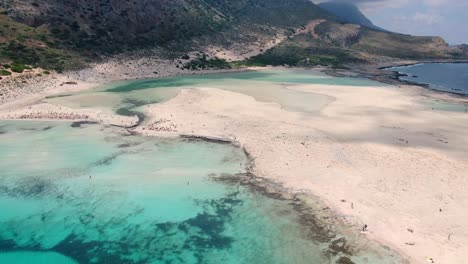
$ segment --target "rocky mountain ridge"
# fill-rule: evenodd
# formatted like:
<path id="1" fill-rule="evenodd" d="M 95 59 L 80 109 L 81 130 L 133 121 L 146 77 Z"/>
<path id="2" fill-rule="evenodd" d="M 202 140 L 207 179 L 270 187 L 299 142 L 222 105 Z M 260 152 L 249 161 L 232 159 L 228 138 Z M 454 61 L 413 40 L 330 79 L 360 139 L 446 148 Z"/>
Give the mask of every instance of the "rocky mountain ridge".
<path id="1" fill-rule="evenodd" d="M 466 57 L 466 49 L 448 46 L 442 39 L 434 37 L 415 37 L 376 30 L 358 25 L 347 23 L 307 0 L 105 0 L 101 1 L 87 0 L 2 0 L 0 4 L 0 64 L 4 64 L 2 71 L 8 73 L 10 64 L 20 69 L 25 65 L 59 70 L 79 68 L 99 59 L 130 52 L 158 49 L 158 55 L 173 59 L 195 60 L 189 64 L 180 66 L 189 68 L 220 67 L 232 67 L 232 61 L 246 60 L 233 65 L 251 64 L 258 65 L 318 65 L 341 66 L 351 63 L 369 63 L 377 58 L 434 59 L 458 59 Z M 242 54 L 238 56 L 228 56 L 232 53 Z"/>
<path id="2" fill-rule="evenodd" d="M 374 25 L 372 21 L 367 18 L 360 10 L 357 6 L 351 3 L 334 1 L 329 2 L 325 2 L 318 4 L 319 7 L 333 14 L 342 19 L 342 22 L 360 25 L 371 29 L 380 30 L 384 30 Z"/>

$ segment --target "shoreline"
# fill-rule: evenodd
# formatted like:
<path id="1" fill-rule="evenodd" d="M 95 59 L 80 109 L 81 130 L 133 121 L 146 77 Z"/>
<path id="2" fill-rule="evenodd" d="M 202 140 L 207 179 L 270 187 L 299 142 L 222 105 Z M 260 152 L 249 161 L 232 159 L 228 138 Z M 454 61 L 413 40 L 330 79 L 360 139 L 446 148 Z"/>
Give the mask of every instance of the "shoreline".
<path id="1" fill-rule="evenodd" d="M 159 130 L 153 131 L 147 130 L 143 132 L 141 130 L 145 125 L 158 120 L 151 119 L 151 114 L 149 119 L 144 121 L 142 125 L 128 131 L 137 132 L 143 135 L 153 135 L 162 137 L 166 137 L 172 135 L 182 135 L 200 137 L 209 137 L 213 139 L 222 139 L 231 138 L 236 142 L 235 144 L 244 149 L 254 161 L 252 162 L 254 167 L 259 166 L 255 161 L 263 156 L 261 155 L 268 154 L 266 159 L 271 158 L 268 153 L 263 151 L 258 149 L 254 151 L 245 145 L 245 139 L 238 139 L 239 135 L 233 132 L 240 132 L 240 130 L 236 130 L 231 126 L 230 128 L 232 133 L 228 133 L 226 138 L 226 132 L 219 131 L 219 124 L 216 116 L 211 116 L 211 119 L 216 120 L 208 128 L 200 126 L 191 122 L 189 118 L 182 116 L 180 118 L 180 123 L 175 122 L 172 120 L 172 113 L 176 112 L 181 109 L 173 108 L 174 101 L 181 103 L 182 105 L 175 105 L 178 106 L 183 106 L 187 113 L 193 112 L 197 114 L 197 109 L 191 109 L 189 105 L 184 104 L 185 101 L 179 102 L 180 93 L 177 97 L 172 99 L 165 103 L 154 105 L 147 108 L 154 108 L 160 110 L 161 108 L 165 109 L 166 106 L 169 105 L 168 109 L 163 113 L 162 118 L 166 117 L 171 122 L 175 124 L 178 129 L 184 126 L 188 126 L 187 131 L 175 131 Z M 250 99 L 246 99 L 247 96 L 240 95 L 234 95 L 228 92 L 224 92 L 226 97 L 218 98 L 218 99 L 223 101 L 240 110 L 246 107 L 249 109 L 256 109 L 256 107 L 260 107 L 258 112 L 262 114 L 264 110 L 267 113 L 276 113 L 272 116 L 277 116 L 278 120 L 275 120 L 276 124 L 281 124 L 290 126 L 291 131 L 282 131 L 291 137 L 288 138 L 294 139 L 294 146 L 283 146 L 288 150 L 284 152 L 286 155 L 290 155 L 286 153 L 297 151 L 297 147 L 302 148 L 307 145 L 298 144 L 301 143 L 295 139 L 299 135 L 303 136 L 304 131 L 301 131 L 300 127 L 302 126 L 313 135 L 317 136 L 319 144 L 319 148 L 322 152 L 327 148 L 335 149 L 336 148 L 340 149 L 340 145 L 344 145 L 342 135 L 338 135 L 332 134 L 324 136 L 323 132 L 311 128 L 310 125 L 305 125 L 302 121 L 293 126 L 284 123 L 285 121 L 280 121 L 283 116 L 285 120 L 291 118 L 296 122 L 295 118 L 300 114 L 296 113 L 286 113 L 281 109 L 274 109 L 275 107 L 270 104 L 264 104 Z M 328 206 L 338 213 L 340 212 L 345 215 L 349 214 L 349 208 L 345 209 L 340 204 L 344 202 L 334 200 L 329 198 L 326 193 L 321 192 L 317 186 L 313 186 L 319 183 L 309 184 L 311 183 L 305 184 L 307 179 L 295 179 L 291 178 L 291 183 L 286 188 L 296 189 L 299 191 L 306 189 L 312 194 L 325 202 Z M 373 234 L 374 225 L 371 223 L 372 230 L 368 235 L 367 233 L 369 239 L 376 241 L 384 245 L 391 245 L 392 249 L 393 249 L 405 256 L 408 252 L 402 249 L 402 245 L 397 244 L 384 238 L 380 235 Z M 405 104 L 409 104 L 413 102 L 414 97 L 421 96 L 421 94 L 419 90 L 401 88 L 389 93 L 393 96 L 396 94 L 401 94 L 410 98 L 405 99 Z M 234 123 L 240 125 L 244 124 L 244 133 L 248 132 L 249 114 L 244 112 L 240 113 L 231 113 Z M 269 169 L 263 164 L 266 162 L 263 158 L 261 168 L 254 168 L 254 175 L 261 175 L 257 177 L 261 177 L 268 176 L 267 172 L 273 169 L 273 167 Z M 292 174 L 287 170 L 291 170 L 291 165 L 287 164 L 295 162 L 287 157 L 286 164 L 279 165 L 279 163 L 276 168 L 287 174 Z M 329 168 L 325 168 L 319 164 L 315 164 L 315 169 L 310 171 L 310 173 L 315 172 L 321 174 L 325 173 L 329 177 L 333 177 L 324 171 Z M 221 105 L 215 103 L 213 109 L 204 109 L 210 113 L 210 115 L 217 110 L 221 112 L 227 110 Z M 288 180 L 277 175 L 269 177 L 267 179 L 280 183 Z M 209 104 L 213 104 L 212 100 L 207 101 L 206 95 L 202 96 L 195 94 L 196 100 L 204 101 Z M 336 90 L 334 96 L 339 96 L 346 95 L 346 93 L 338 88 L 334 87 L 331 87 L 332 90 Z M 301 85 L 298 87 L 289 87 L 294 90 L 298 89 L 306 91 L 310 89 L 310 86 L 305 85 Z M 259 139 L 253 139 L 258 135 L 253 136 L 248 134 L 243 135 L 253 142 Z M 346 173 L 347 170 L 343 168 L 338 168 L 340 169 L 334 173 Z M 271 157 L 276 158 L 283 159 L 285 155 L 281 154 Z M 200 123 L 206 123 L 205 119 L 210 117 L 199 118 Z M 284 138 L 282 140 L 288 140 L 287 135 L 286 137 L 280 133 L 276 135 Z M 326 93 L 327 86 L 324 85 L 321 92 Z M 352 148 L 361 147 L 352 145 L 350 148 L 351 154 L 354 150 Z M 252 124 L 256 123 L 255 119 L 259 117 L 254 115 L 254 119 L 251 120 Z M 424 263 L 419 257 L 415 263 Z M 231 98 L 233 102 L 225 102 L 226 98 Z M 275 146 L 277 142 L 280 147 L 281 143 L 274 140 L 272 141 Z M 193 101 L 190 96 L 186 99 L 187 102 Z M 204 92 L 208 92 L 202 88 L 197 90 Z M 328 124 L 321 122 L 316 123 L 322 125 Z M 348 180 L 352 180 L 353 177 L 347 176 Z M 210 96 L 217 95 L 218 91 L 213 94 L 210 94 Z M 296 115 L 296 117 L 287 117 L 289 115 Z M 301 168 L 301 164 L 297 164 L 297 168 Z M 277 151 L 272 148 L 267 151 Z M 360 218 L 351 217 L 351 220 Z M 271 132 L 269 135 L 265 130 L 266 135 L 271 136 Z M 331 162 L 325 160 L 324 164 Z M 247 145 L 252 147 L 252 142 Z M 384 154 L 388 149 L 383 149 Z M 359 150 L 356 155 L 361 155 Z M 217 73 L 211 71 L 205 73 Z M 72 109 L 76 111 L 82 111 L 78 109 Z M 345 127 L 345 131 L 351 128 Z M 310 158 L 306 158 L 307 161 L 310 162 Z M 422 153 L 423 156 L 426 150 L 425 149 Z M 245 102 L 239 105 L 238 102 Z M 5 105 L 1 104 L 0 109 Z M 359 178 L 359 175 L 355 175 L 356 178 Z M 376 98 L 380 98 L 378 93 Z M 313 155 L 311 151 L 308 155 Z M 305 173 L 300 171 L 295 173 Z M 355 202 L 357 207 L 359 203 Z M 57 92 L 55 89 L 52 93 Z M 310 141 L 308 138 L 305 142 Z M 250 69 L 242 69 L 246 71 Z M 180 94 L 187 93 L 188 92 L 183 92 Z M 43 97 L 43 95 L 39 95 L 39 97 Z M 396 120 L 392 122 L 398 123 Z M 311 144 L 315 142 L 313 139 Z M 406 242 L 410 244 L 414 242 Z M 414 259 L 414 255 L 410 255 Z M 226 72 L 233 72 L 231 71 L 223 71 Z M 370 89 L 363 89 L 367 91 Z M 322 157 L 320 160 L 324 161 Z M 386 228 L 381 226 L 380 226 L 380 228 Z M 418 241 L 418 248 L 420 246 Z M 348 202 L 345 203 L 349 206 Z M 152 76 L 147 78 L 153 78 Z M 424 94 L 428 94 L 426 91 Z M 63 121 L 69 121 L 68 119 Z M 295 133 L 291 133 L 292 130 Z M 343 164 L 339 165 L 343 167 Z M 436 263 L 440 263 L 438 260 Z M 267 105 L 268 107 L 264 109 Z"/>
<path id="2" fill-rule="evenodd" d="M 175 136 L 166 134 L 164 135 L 150 135 L 153 136 L 172 139 L 177 138 L 196 141 L 201 141 L 218 144 L 229 144 L 242 150 L 245 154 L 247 158 L 247 163 L 246 173 L 242 173 L 234 175 L 229 175 L 209 176 L 210 180 L 228 185 L 241 185 L 252 192 L 257 192 L 271 199 L 278 200 L 288 201 L 298 216 L 299 224 L 304 227 L 304 234 L 312 241 L 329 244 L 324 250 L 336 257 L 336 263 L 346 263 L 353 264 L 352 258 L 354 257 L 366 259 L 370 254 L 375 257 L 382 257 L 386 263 L 397 263 L 395 262 L 386 262 L 390 260 L 398 260 L 398 263 L 405 264 L 409 264 L 409 257 L 402 251 L 392 248 L 388 248 L 384 242 L 376 239 L 369 239 L 369 233 L 361 230 L 363 223 L 349 220 L 346 215 L 333 209 L 332 205 L 328 203 L 308 189 L 300 189 L 288 187 L 282 182 L 266 177 L 258 176 L 255 171 L 255 157 L 235 138 L 213 136 L 192 134 L 178 134 Z M 149 136 L 139 132 L 138 135 Z"/>
<path id="3" fill-rule="evenodd" d="M 245 174 L 213 177 L 212 180 L 221 182 L 225 184 L 240 184 L 252 190 L 257 191 L 271 199 L 280 200 L 289 200 L 297 213 L 302 225 L 307 229 L 311 228 L 323 239 L 331 241 L 330 249 L 336 253 L 341 253 L 340 260 L 344 263 L 354 263 L 351 259 L 357 252 L 364 251 L 364 254 L 372 252 L 382 256 L 384 252 L 393 258 L 397 257 L 400 264 L 410 264 L 410 256 L 405 252 L 392 244 L 390 248 L 388 242 L 377 237 L 373 237 L 368 231 L 362 232 L 363 222 L 358 219 L 350 220 L 345 213 L 333 208 L 333 204 L 316 195 L 315 193 L 308 189 L 288 188 L 283 182 L 265 177 L 258 176 L 255 172 L 255 157 L 249 153 L 247 149 L 235 138 L 200 135 L 179 134 L 175 137 L 179 138 L 221 144 L 229 144 L 235 147 L 242 149 L 246 156 L 248 161 L 248 166 Z M 335 243 L 341 244 L 338 249 L 331 247 Z M 163 135 L 152 135 L 157 137 L 168 138 L 167 134 Z M 335 239 L 337 234 L 343 235 Z M 145 135 L 144 133 L 136 132 L 140 135 Z"/>
<path id="4" fill-rule="evenodd" d="M 357 127 L 361 126 L 357 120 L 350 125 L 335 129 L 344 130 L 343 135 L 334 135 L 327 131 L 319 131 L 302 121 L 302 115 L 285 111 L 275 105 L 260 103 L 246 96 L 219 90 L 202 88 L 194 90 L 184 90 L 175 98 L 163 104 L 148 106 L 145 112 L 149 118 L 147 124 L 151 124 L 151 116 L 157 114 L 157 118 L 166 118 L 169 123 L 177 127 L 177 131 L 168 131 L 156 129 L 145 129 L 145 124 L 134 131 L 150 136 L 169 137 L 191 134 L 220 138 L 230 138 L 247 151 L 254 159 L 252 174 L 270 179 L 294 190 L 309 190 L 332 208 L 341 214 L 350 216 L 346 219 L 353 222 L 357 219 L 372 226 L 368 235 L 369 239 L 389 245 L 395 250 L 409 256 L 413 263 L 425 263 L 424 257 L 418 254 L 426 254 L 436 259 L 436 263 L 457 263 L 452 258 L 465 259 L 462 255 L 451 256 L 442 253 L 440 244 L 424 234 L 428 232 L 436 234 L 446 232 L 444 227 L 431 227 L 424 224 L 414 225 L 417 219 L 424 219 L 429 212 L 419 209 L 411 213 L 416 208 L 436 203 L 437 197 L 433 202 L 409 203 L 404 199 L 414 199 L 416 194 L 424 202 L 427 191 L 408 192 L 407 188 L 430 189 L 443 186 L 438 181 L 444 174 L 438 174 L 436 169 L 427 167 L 426 163 L 446 169 L 460 177 L 460 172 L 468 168 L 467 162 L 447 155 L 458 154 L 449 150 L 446 154 L 438 153 L 446 145 L 432 132 L 409 133 L 392 126 L 380 127 L 374 134 L 384 133 L 390 135 L 396 132 L 402 136 L 386 136 L 376 139 L 385 141 L 377 144 L 347 143 L 341 138 Z M 407 96 L 412 94 L 402 94 L 402 90 L 387 90 L 367 88 L 362 88 L 364 93 L 377 92 L 374 98 L 399 95 Z M 410 170 L 404 168 L 411 164 L 404 159 L 395 160 L 395 165 L 386 164 L 386 156 L 390 154 L 396 157 L 406 156 L 408 160 L 418 159 L 424 162 L 416 162 Z M 381 187 L 390 184 L 389 191 L 399 187 L 400 182 L 413 187 L 407 187 L 389 196 L 380 197 Z M 388 217 L 404 226 L 393 227 L 383 224 Z M 377 161 L 382 164 L 377 167 L 384 175 L 377 175 L 374 167 L 367 164 Z M 339 93 L 345 93 L 346 87 L 328 87 L 324 86 L 322 90 L 335 89 Z M 249 116 L 246 112 L 264 113 L 271 118 L 262 121 L 265 116 Z M 334 149 L 339 149 L 348 158 L 335 158 Z M 411 218 L 394 219 L 391 215 L 401 215 L 410 214 Z M 411 145 L 401 144 L 399 138 L 409 138 Z M 420 148 L 418 141 L 423 139 L 429 148 Z M 409 182 L 411 173 L 419 176 L 416 182 Z M 390 209 L 380 204 L 392 203 L 399 206 Z M 192 108 L 194 100 L 204 109 Z M 455 114 L 458 119 L 465 119 L 467 115 Z M 403 172 L 394 180 L 395 170 Z M 322 125 L 329 124 L 325 119 L 316 123 Z M 449 224 L 460 222 L 451 217 Z M 417 233 L 410 232 L 405 229 L 417 229 Z M 308 179 L 309 173 L 318 179 Z M 450 202 L 451 206 L 459 207 L 457 203 Z M 304 85 L 299 90 L 311 89 Z M 369 183 L 355 185 L 363 180 Z M 219 117 L 216 113 L 223 112 L 223 117 Z M 404 225 L 404 220 L 414 224 Z M 337 175 L 348 175 L 342 179 Z M 406 99 L 410 105 L 413 99 Z M 446 118 L 442 113 L 438 118 Z M 383 157 L 373 157 L 378 153 Z M 400 98 L 391 104 L 399 103 Z M 426 180 L 426 174 L 432 175 Z M 456 201 L 468 201 L 460 198 Z M 444 249 L 450 253 L 453 249 Z M 363 151 L 371 152 L 364 155 Z M 404 211 L 400 206 L 407 207 Z M 466 153 L 464 147 L 461 152 Z M 314 146 L 312 150 L 307 147 Z M 432 231 L 421 231 L 427 229 Z"/>
<path id="5" fill-rule="evenodd" d="M 257 192 L 271 199 L 278 200 L 288 201 L 293 208 L 298 217 L 299 224 L 305 228 L 304 232 L 309 240 L 328 244 L 328 248 L 324 249 L 333 255 L 338 255 L 337 263 L 354 263 L 351 258 L 371 255 L 382 257 L 387 261 L 391 258 L 403 264 L 409 264 L 408 257 L 402 252 L 384 247 L 385 244 L 377 240 L 371 240 L 366 236 L 366 232 L 357 231 L 361 226 L 346 221 L 346 217 L 335 211 L 320 198 L 315 195 L 311 192 L 306 190 L 295 190 L 286 188 L 283 184 L 270 179 L 257 176 L 249 168 L 247 173 L 239 175 L 213 177 L 210 179 L 225 184 L 239 184 L 249 189 L 250 191 Z M 255 166 L 255 161 L 249 157 L 249 162 L 250 166 Z"/>
<path id="6" fill-rule="evenodd" d="M 396 66 L 380 68 L 382 70 L 387 70 L 395 73 L 393 78 L 397 80 L 402 83 L 410 85 L 418 86 L 437 92 L 445 93 L 450 94 L 455 96 L 459 96 L 462 98 L 468 98 L 468 93 L 464 93 L 453 91 L 449 91 L 449 89 L 454 90 L 449 87 L 446 87 L 438 86 L 446 89 L 442 90 L 438 89 L 433 86 L 437 86 L 436 85 L 428 83 L 419 82 L 415 81 L 407 80 L 402 79 L 401 77 L 406 77 L 410 76 L 407 73 L 398 71 L 396 70 L 392 70 L 395 68 L 408 67 L 420 65 L 431 64 L 468 64 L 468 62 L 432 62 L 428 63 L 419 63 L 408 65 L 400 66 Z"/>
<path id="7" fill-rule="evenodd" d="M 462 94 L 454 92 L 437 90 L 430 88 L 430 84 L 421 83 L 400 79 L 400 72 L 387 70 L 396 67 L 402 67 L 423 64 L 431 64 L 435 63 L 440 64 L 452 63 L 461 64 L 468 64 L 468 60 L 452 61 L 397 61 L 389 63 L 384 63 L 380 65 L 355 65 L 355 68 L 348 70 L 330 69 L 324 70 L 324 73 L 337 77 L 354 77 L 364 78 L 383 83 L 396 86 L 411 86 L 414 88 L 421 88 L 420 94 L 438 99 L 450 100 L 454 102 L 468 102 L 468 94 Z M 346 72 L 354 73 L 351 76 L 347 75 Z"/>
<path id="8" fill-rule="evenodd" d="M 52 73 L 48 75 L 38 76 L 34 70 L 27 71 L 23 74 L 6 79 L 0 79 L 0 110 L 5 109 L 6 105 L 24 102 L 28 105 L 32 101 L 45 97 L 70 92 L 76 92 L 114 83 L 135 80 L 141 80 L 193 75 L 201 75 L 213 73 L 223 73 L 248 71 L 256 69 L 258 67 L 252 67 L 224 69 L 186 70 L 179 68 L 178 60 L 165 60 L 151 57 L 145 58 L 136 57 L 128 59 L 116 58 L 112 58 L 105 62 L 92 64 L 88 67 L 77 71 L 67 71 L 63 73 Z"/>
<path id="9" fill-rule="evenodd" d="M 378 69 L 382 70 L 389 69 L 397 67 L 406 67 L 418 65 L 423 64 L 467 64 L 468 62 L 468 60 L 461 60 L 449 61 L 451 60 L 445 61 L 436 60 L 434 61 L 421 61 L 410 63 L 404 63 L 400 64 L 397 62 L 392 66 L 387 66 L 379 67 Z"/>

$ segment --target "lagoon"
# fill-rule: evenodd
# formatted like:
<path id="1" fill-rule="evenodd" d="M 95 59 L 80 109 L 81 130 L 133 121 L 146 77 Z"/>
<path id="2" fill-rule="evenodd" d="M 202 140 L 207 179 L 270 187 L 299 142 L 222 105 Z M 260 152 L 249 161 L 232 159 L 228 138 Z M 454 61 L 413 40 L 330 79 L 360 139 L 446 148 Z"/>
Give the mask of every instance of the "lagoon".
<path id="1" fill-rule="evenodd" d="M 138 136 L 122 128 L 89 124 L 73 127 L 70 123 L 19 121 L 1 121 L 0 126 L 0 203 L 0 262 L 17 263 L 106 263 L 362 263 L 397 263 L 401 260 L 397 254 L 352 232 L 344 226 L 326 222 L 319 201 L 309 198 L 302 200 L 281 195 L 287 191 L 265 180 L 252 178 L 248 173 L 249 160 L 243 150 L 228 144 L 220 144 L 188 139 L 168 139 Z M 251 95 L 261 101 L 278 103 L 292 111 L 299 111 L 312 115 L 334 99 L 318 94 L 307 95 L 286 88 L 291 85 L 306 83 L 340 83 L 375 86 L 375 82 L 357 79 L 347 80 L 299 71 L 284 71 L 273 73 L 244 73 L 181 77 L 164 80 L 129 81 L 66 96 L 48 98 L 47 101 L 75 107 L 99 108 L 108 111 L 135 111 L 144 104 L 160 102 L 171 99 L 181 88 L 211 87 L 235 91 Z M 356 250 L 349 250 L 347 245 L 355 245 Z M 183 85 L 170 85 L 175 82 Z"/>
<path id="2" fill-rule="evenodd" d="M 58 96 L 46 99 L 45 101 L 75 108 L 94 108 L 104 110 L 111 109 L 115 112 L 125 113 L 129 110 L 149 104 L 164 102 L 176 96 L 181 89 L 201 88 L 215 88 L 240 93 L 254 97 L 258 102 L 277 103 L 287 110 L 311 114 L 316 113 L 333 101 L 331 97 L 311 92 L 307 93 L 293 90 L 289 88 L 296 85 L 313 84 L 338 85 L 356 86 L 389 87 L 381 83 L 362 78 L 339 78 L 326 75 L 318 71 L 291 69 L 272 69 L 267 70 L 214 74 L 180 76 L 157 79 L 135 80 L 112 83 L 95 89 L 64 96 Z"/>

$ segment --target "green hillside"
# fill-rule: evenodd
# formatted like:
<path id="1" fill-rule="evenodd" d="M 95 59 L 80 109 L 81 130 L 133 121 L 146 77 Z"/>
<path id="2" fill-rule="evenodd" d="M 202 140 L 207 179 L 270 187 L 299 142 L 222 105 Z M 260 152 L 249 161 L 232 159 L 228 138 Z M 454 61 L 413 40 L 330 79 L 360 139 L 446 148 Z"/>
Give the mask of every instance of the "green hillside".
<path id="1" fill-rule="evenodd" d="M 209 46 L 225 47 L 229 48 L 235 44 L 244 45 L 271 40 L 282 34 L 288 35 L 288 39 L 263 54 L 250 59 L 245 63 L 261 65 L 271 64 L 306 65 L 329 65 L 337 67 L 352 63 L 363 63 L 368 62 L 379 56 L 410 59 L 442 58 L 446 59 L 465 58 L 466 49 L 449 48 L 442 39 L 434 37 L 415 37 L 379 31 L 348 24 L 341 24 L 339 19 L 307 0 L 137 0 L 133 1 L 111 0 L 100 1 L 78 0 L 1 0 L 0 5 L 0 63 L 5 64 L 28 65 L 57 70 L 79 68 L 91 61 L 95 61 L 108 56 L 131 51 L 156 48 L 168 51 L 163 53 L 170 57 L 178 58 L 190 51 L 203 51 Z M 226 68 L 225 64 L 213 57 L 214 60 L 196 61 L 186 66 L 191 69 L 197 65 L 221 65 Z M 305 30 L 310 21 L 325 20 L 310 31 Z"/>
<path id="2" fill-rule="evenodd" d="M 220 45 L 228 45 L 234 42 L 254 41 L 263 36 L 272 37 L 280 31 L 291 27 L 296 28 L 321 15 L 321 10 L 309 1 L 303 0 L 230 0 L 226 1 L 208 0 L 150 0 L 128 1 L 113 0 L 101 1 L 73 0 L 5 0 L 0 3 L 0 9 L 4 14 L 1 19 L 2 26 L 5 30 L 0 41 L 5 48 L 1 51 L 0 58 L 38 65 L 45 67 L 67 67 L 66 61 L 78 54 L 80 57 L 92 59 L 128 51 L 158 47 L 168 48 L 173 51 L 186 51 L 202 49 L 204 45 L 216 43 Z"/>
<path id="3" fill-rule="evenodd" d="M 262 54 L 248 60 L 246 64 L 257 65 L 278 65 L 307 66 L 320 65 L 336 67 L 345 67 L 350 64 L 359 63 L 374 63 L 382 59 L 405 60 L 468 60 L 468 53 L 462 47 L 450 47 L 441 37 L 418 37 L 377 30 L 350 24 L 343 24 L 332 21 L 327 21 L 318 25 L 311 31 L 294 35 L 286 41 Z"/>

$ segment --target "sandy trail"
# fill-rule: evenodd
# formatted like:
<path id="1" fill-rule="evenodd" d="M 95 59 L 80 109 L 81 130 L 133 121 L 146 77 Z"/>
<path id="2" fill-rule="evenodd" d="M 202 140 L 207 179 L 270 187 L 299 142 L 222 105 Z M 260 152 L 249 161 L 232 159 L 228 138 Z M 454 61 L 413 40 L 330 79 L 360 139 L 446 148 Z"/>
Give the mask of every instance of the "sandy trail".
<path id="1" fill-rule="evenodd" d="M 468 114 L 462 113 L 433 111 L 425 109 L 418 103 L 419 95 L 412 89 L 393 89 L 320 85 L 296 85 L 288 88 L 302 91 L 320 93 L 334 97 L 335 101 L 323 109 L 320 114 L 312 115 L 285 111 L 278 104 L 257 102 L 251 97 L 235 93 L 214 89 L 183 90 L 177 97 L 163 104 L 146 106 L 142 109 L 152 118 L 135 130 L 147 135 L 172 136 L 191 134 L 233 139 L 238 142 L 254 157 L 256 175 L 276 180 L 293 189 L 311 191 L 343 215 L 346 221 L 355 224 L 357 230 L 364 224 L 368 225 L 368 236 L 392 247 L 410 258 L 412 263 L 427 263 L 427 258 L 433 258 L 436 263 L 468 263 L 468 228 L 466 224 L 468 200 Z"/>

